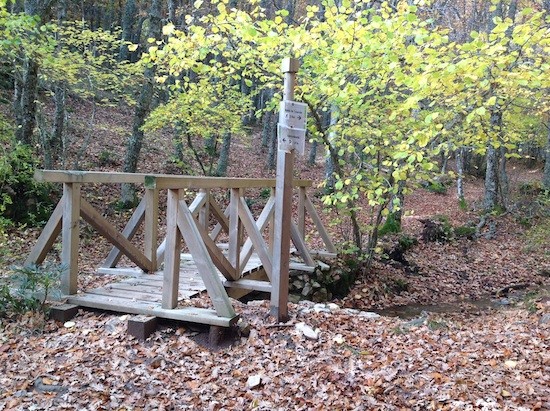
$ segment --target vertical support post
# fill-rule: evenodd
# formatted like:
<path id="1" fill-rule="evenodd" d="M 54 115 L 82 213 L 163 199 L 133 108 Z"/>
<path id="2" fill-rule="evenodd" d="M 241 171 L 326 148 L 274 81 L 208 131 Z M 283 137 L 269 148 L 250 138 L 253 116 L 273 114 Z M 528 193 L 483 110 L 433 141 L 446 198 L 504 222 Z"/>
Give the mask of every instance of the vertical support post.
<path id="1" fill-rule="evenodd" d="M 76 183 L 64 183 L 63 188 L 63 196 L 64 202 L 63 206 L 62 229 L 62 251 L 61 260 L 64 267 L 61 278 L 61 292 L 66 295 L 77 294 L 78 262 L 79 236 L 80 206 L 80 184 Z"/>
<path id="2" fill-rule="evenodd" d="M 236 278 L 240 278 L 241 271 L 240 262 L 240 257 L 241 239 L 242 235 L 241 230 L 241 224 L 238 211 L 239 211 L 239 205 L 241 193 L 241 190 L 237 188 L 232 188 L 230 194 L 229 217 L 229 234 L 228 257 L 229 262 L 232 264 L 236 271 Z"/>
<path id="3" fill-rule="evenodd" d="M 154 272 L 157 268 L 157 252 L 158 230 L 158 217 L 159 213 L 158 194 L 158 189 L 146 189 L 145 194 L 145 200 L 146 204 L 145 208 L 144 229 L 144 254 L 151 262 L 150 271 Z"/>
<path id="4" fill-rule="evenodd" d="M 268 229 L 268 233 L 269 251 L 271 255 L 272 256 L 273 256 L 274 236 L 275 231 L 274 229 L 275 213 L 272 213 L 271 217 L 269 218 Z M 271 198 L 275 198 L 275 189 L 271 187 Z"/>
<path id="5" fill-rule="evenodd" d="M 210 191 L 207 189 L 200 189 L 200 192 L 204 193 L 206 197 L 206 201 L 202 207 L 200 208 L 199 215 L 199 221 L 200 225 L 205 228 L 208 232 L 209 225 L 210 207 Z"/>
<path id="6" fill-rule="evenodd" d="M 292 208 L 294 151 L 278 150 L 277 158 L 275 204 L 273 258 L 271 305 L 271 314 L 276 317 L 279 322 L 285 322 L 289 320 L 288 311 L 289 264 L 290 252 L 290 239 Z M 285 58 L 282 63 L 282 71 L 284 75 L 284 87 L 283 100 L 293 100 L 296 80 L 296 74 L 299 68 L 299 63 L 298 59 Z M 284 116 L 280 112 L 279 123 L 285 124 Z"/>
<path id="7" fill-rule="evenodd" d="M 175 190 L 169 189 L 167 195 L 167 216 L 166 239 L 166 244 L 164 260 L 164 268 L 162 293 L 162 308 L 167 309 L 172 309 L 176 307 L 178 302 L 179 279 L 180 269 L 181 236 L 177 225 L 178 209 L 178 205 L 180 198 L 180 190 Z"/>
<path id="8" fill-rule="evenodd" d="M 298 194 L 299 194 L 298 203 L 298 230 L 301 237 L 305 242 L 305 216 L 306 210 L 305 206 L 306 192 L 306 187 L 300 186 Z"/>

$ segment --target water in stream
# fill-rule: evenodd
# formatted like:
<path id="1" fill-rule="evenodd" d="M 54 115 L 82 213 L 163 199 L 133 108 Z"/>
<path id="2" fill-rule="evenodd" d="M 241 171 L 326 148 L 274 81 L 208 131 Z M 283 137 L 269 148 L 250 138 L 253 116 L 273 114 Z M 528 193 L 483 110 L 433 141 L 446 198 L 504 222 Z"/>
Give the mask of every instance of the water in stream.
<path id="1" fill-rule="evenodd" d="M 535 287 L 522 290 L 514 290 L 508 293 L 506 297 L 499 297 L 489 296 L 475 300 L 462 300 L 454 302 L 433 304 L 432 305 L 412 304 L 391 307 L 379 310 L 371 310 L 383 316 L 398 317 L 405 319 L 409 319 L 421 316 L 423 312 L 442 314 L 463 313 L 470 313 L 507 308 L 525 300 L 528 296 L 533 294 L 540 295 L 550 294 L 550 285 Z"/>

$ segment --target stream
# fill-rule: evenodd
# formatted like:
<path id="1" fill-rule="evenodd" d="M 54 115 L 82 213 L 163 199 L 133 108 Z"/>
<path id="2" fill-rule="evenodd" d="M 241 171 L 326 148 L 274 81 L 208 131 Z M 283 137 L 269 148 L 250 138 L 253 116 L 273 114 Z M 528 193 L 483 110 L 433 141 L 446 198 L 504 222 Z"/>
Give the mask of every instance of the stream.
<path id="1" fill-rule="evenodd" d="M 440 303 L 428 305 L 416 304 L 410 304 L 398 306 L 394 306 L 383 309 L 371 311 L 383 316 L 396 317 L 404 319 L 410 319 L 418 317 L 424 312 L 440 314 L 469 313 L 509 308 L 524 301 L 531 295 L 541 295 L 550 294 L 550 285 L 531 287 L 520 290 L 512 290 L 504 297 L 488 296 L 478 299 L 469 299 L 452 302 Z"/>

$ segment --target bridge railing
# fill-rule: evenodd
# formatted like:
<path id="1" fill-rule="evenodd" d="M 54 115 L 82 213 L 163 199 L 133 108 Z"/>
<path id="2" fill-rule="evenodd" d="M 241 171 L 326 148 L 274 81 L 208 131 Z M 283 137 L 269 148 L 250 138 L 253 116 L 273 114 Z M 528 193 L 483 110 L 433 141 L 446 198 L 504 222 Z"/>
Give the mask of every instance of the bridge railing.
<path id="1" fill-rule="evenodd" d="M 230 317 L 235 315 L 224 287 L 256 289 L 269 291 L 268 283 L 244 279 L 247 263 L 255 251 L 268 278 L 272 276 L 275 179 L 206 177 L 79 171 L 38 170 L 35 174 L 37 181 L 63 183 L 63 195 L 26 260 L 26 264 L 41 264 L 60 234 L 62 238 L 61 262 L 65 268 L 61 280 L 62 292 L 67 295 L 77 294 L 80 216 L 114 246 L 103 263 L 104 268 L 115 268 L 123 254 L 144 272 L 158 271 L 164 263 L 162 308 L 176 308 L 177 300 L 182 239 L 190 252 L 219 316 Z M 144 195 L 121 233 L 81 195 L 82 185 L 130 183 L 143 186 Z M 306 192 L 312 182 L 305 180 L 295 180 L 294 185 L 297 196 L 297 222 L 291 222 L 291 237 L 297 252 L 309 267 L 316 264 L 305 240 L 307 214 L 314 225 L 325 245 L 327 253 L 336 253 L 335 247 Z M 247 193 L 252 189 L 270 189 L 270 195 L 258 216 L 254 216 L 247 202 Z M 159 243 L 159 194 L 166 190 L 166 237 Z M 140 249 L 132 241 L 141 224 L 143 227 L 143 245 Z M 220 189 L 229 191 L 229 202 L 219 202 L 215 193 Z M 220 279 L 218 272 L 227 280 Z"/>

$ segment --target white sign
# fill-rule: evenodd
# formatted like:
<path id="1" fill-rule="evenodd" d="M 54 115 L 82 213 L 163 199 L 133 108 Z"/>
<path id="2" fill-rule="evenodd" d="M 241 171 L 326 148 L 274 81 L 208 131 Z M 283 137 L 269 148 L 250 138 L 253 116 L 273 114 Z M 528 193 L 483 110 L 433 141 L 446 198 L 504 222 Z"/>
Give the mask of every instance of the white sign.
<path id="1" fill-rule="evenodd" d="M 305 152 L 305 141 L 306 131 L 305 129 L 288 127 L 282 124 L 278 124 L 278 146 L 279 150 L 290 151 L 295 150 L 303 156 Z"/>
<path id="2" fill-rule="evenodd" d="M 291 128 L 306 129 L 306 120 L 307 106 L 306 104 L 293 101 L 289 100 L 283 100 L 280 104 L 280 113 L 279 122 Z"/>

